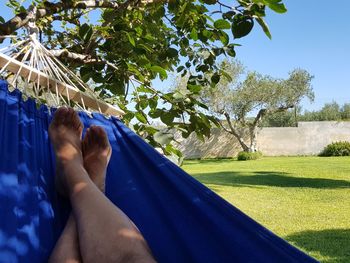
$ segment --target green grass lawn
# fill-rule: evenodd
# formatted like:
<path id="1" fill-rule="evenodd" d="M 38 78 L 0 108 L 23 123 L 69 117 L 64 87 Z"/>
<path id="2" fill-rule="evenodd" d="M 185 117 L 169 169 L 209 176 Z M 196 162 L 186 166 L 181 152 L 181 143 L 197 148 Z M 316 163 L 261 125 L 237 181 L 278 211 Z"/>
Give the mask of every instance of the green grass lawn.
<path id="1" fill-rule="evenodd" d="M 331 263 L 340 262 L 350 262 L 350 157 L 267 157 L 254 161 L 218 160 L 187 160 L 182 168 L 238 208 L 263 225 L 310 255 L 323 262 Z"/>

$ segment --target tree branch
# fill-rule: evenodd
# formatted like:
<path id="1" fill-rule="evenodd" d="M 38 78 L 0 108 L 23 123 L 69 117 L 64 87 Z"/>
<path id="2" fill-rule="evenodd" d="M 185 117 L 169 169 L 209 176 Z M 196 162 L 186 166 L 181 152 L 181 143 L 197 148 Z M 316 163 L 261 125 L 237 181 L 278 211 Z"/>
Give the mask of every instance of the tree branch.
<path id="1" fill-rule="evenodd" d="M 97 57 L 92 57 L 91 55 L 87 55 L 79 54 L 71 52 L 66 49 L 61 49 L 63 50 L 51 50 L 51 54 L 55 56 L 55 57 L 68 59 L 75 62 L 83 64 L 105 64 L 115 69 L 115 70 L 119 70 L 117 66 L 112 63 L 109 62 Z"/>
<path id="2" fill-rule="evenodd" d="M 44 2 L 44 8 L 37 8 L 36 19 L 37 19 L 59 13 L 66 10 L 75 9 L 85 9 L 106 8 L 122 10 L 133 4 L 141 3 L 144 1 L 134 0 L 126 0 L 125 2 L 121 3 L 115 1 L 99 0 L 101 1 L 89 0 L 85 1 L 76 1 L 78 2 L 70 1 L 62 1 L 55 3 L 47 2 L 49 1 Z M 0 25 L 0 35 L 10 35 L 18 29 L 27 25 L 30 19 L 30 15 L 32 12 L 30 7 L 27 11 L 19 14 L 14 17 L 6 22 Z M 150 0 L 146 3 L 151 2 Z"/>
<path id="3" fill-rule="evenodd" d="M 52 17 L 53 21 L 61 21 L 65 20 L 65 21 L 75 25 L 78 26 L 80 26 L 80 22 L 79 18 L 85 13 L 81 12 L 80 13 L 72 17 L 70 17 L 68 18 L 61 15 L 53 15 Z"/>
<path id="4" fill-rule="evenodd" d="M 270 114 L 271 114 L 284 111 L 294 107 L 294 105 L 285 105 L 287 106 L 283 106 L 273 109 L 260 109 L 252 124 L 251 125 L 253 128 L 257 126 L 265 115 Z"/>
<path id="5" fill-rule="evenodd" d="M 262 119 L 268 112 L 268 110 L 264 108 L 262 109 L 260 109 L 252 124 L 251 123 L 251 127 L 253 127 L 253 128 L 257 126 Z"/>
<path id="6" fill-rule="evenodd" d="M 247 145 L 244 142 L 242 137 L 241 137 L 233 126 L 231 120 L 230 116 L 227 112 L 223 111 L 222 114 L 224 114 L 225 117 L 228 124 L 230 128 L 230 130 L 226 129 L 222 124 L 220 121 L 220 123 L 224 130 L 229 133 L 235 136 L 238 141 L 245 152 L 246 151 L 249 149 Z"/>
<path id="7" fill-rule="evenodd" d="M 223 124 L 221 119 L 219 122 L 222 129 L 228 133 L 231 133 L 230 129 L 229 131 Z"/>
<path id="8" fill-rule="evenodd" d="M 72 61 L 84 64 L 95 63 L 100 62 L 100 60 L 92 57 L 93 56 L 87 55 L 79 54 L 71 52 L 66 49 L 61 49 L 63 50 L 51 50 L 51 54 L 55 56 L 56 57 L 68 59 Z"/>

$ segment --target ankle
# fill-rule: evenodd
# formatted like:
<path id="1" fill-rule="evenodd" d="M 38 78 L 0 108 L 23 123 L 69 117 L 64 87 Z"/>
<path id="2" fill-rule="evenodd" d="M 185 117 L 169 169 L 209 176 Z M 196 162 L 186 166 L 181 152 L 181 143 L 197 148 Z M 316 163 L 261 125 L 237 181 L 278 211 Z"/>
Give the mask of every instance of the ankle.
<path id="1" fill-rule="evenodd" d="M 72 153 L 56 152 L 56 159 L 63 167 L 64 168 L 68 167 L 67 168 L 81 165 L 83 163 L 83 159 L 82 154 L 76 153 Z"/>
<path id="2" fill-rule="evenodd" d="M 87 185 L 91 183 L 91 181 L 86 171 L 81 163 L 74 162 L 70 162 L 70 163 L 63 167 L 63 172 L 66 176 L 65 175 L 65 179 L 67 190 L 68 195 L 71 196 L 79 192 L 84 189 Z"/>

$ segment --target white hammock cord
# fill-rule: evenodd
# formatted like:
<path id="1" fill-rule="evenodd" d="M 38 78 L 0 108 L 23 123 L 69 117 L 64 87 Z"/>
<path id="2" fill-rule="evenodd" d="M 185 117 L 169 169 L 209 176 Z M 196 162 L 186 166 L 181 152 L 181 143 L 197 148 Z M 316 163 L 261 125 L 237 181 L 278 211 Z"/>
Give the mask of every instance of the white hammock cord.
<path id="1" fill-rule="evenodd" d="M 10 64 L 10 63 L 23 53 L 25 51 L 26 47 L 23 47 L 19 52 L 12 57 L 11 56 L 11 60 L 8 61 L 3 67 L 0 71 L 0 74 L 2 74 Z"/>
<path id="2" fill-rule="evenodd" d="M 21 64 L 21 65 L 13 80 L 12 85 L 14 86 L 17 81 L 19 75 L 23 67 L 23 64 Z M 31 50 L 29 47 L 28 49 L 24 55 L 21 61 L 23 63 L 25 62 L 30 54 Z"/>
<path id="3" fill-rule="evenodd" d="M 39 42 L 36 38 L 38 32 L 36 28 L 31 28 L 32 35 L 28 39 L 20 40 L 14 44 L 12 39 L 19 38 L 16 36 L 0 36 L 0 39 L 10 38 L 12 44 L 0 49 L 0 52 L 5 55 L 0 54 L 1 64 L 0 74 L 3 74 L 5 70 L 14 75 L 13 80 L 11 77 L 11 84 L 14 88 L 18 88 L 29 97 L 33 95 L 37 98 L 45 98 L 47 104 L 58 106 L 62 103 L 73 107 L 72 102 L 75 101 L 74 106 L 90 114 L 89 108 L 97 110 L 102 114 L 109 114 L 106 112 L 113 112 L 119 116 L 123 114 L 123 112 L 108 104 L 100 102 L 99 96 L 90 88 L 71 70 L 67 67 Z M 21 88 L 16 84 L 23 83 L 24 87 Z M 28 87 L 32 87 L 32 92 L 28 92 Z M 88 108 L 85 100 L 86 97 L 88 99 Z M 103 105 L 105 113 L 102 112 Z M 24 82 L 18 82 L 19 79 Z M 21 56 L 20 60 L 17 58 Z"/>
<path id="4" fill-rule="evenodd" d="M 55 97 L 52 93 L 50 88 L 50 82 L 48 78 L 47 79 L 46 87 L 47 93 L 46 92 L 45 95 L 47 103 L 49 102 L 47 95 L 48 94 L 50 94 L 51 97 L 54 102 L 56 105 L 57 108 L 58 104 Z M 40 49 L 38 52 L 40 58 L 43 65 L 43 71 L 44 71 L 46 75 L 50 75 L 49 73 L 49 69 L 50 69 L 46 63 L 46 62 L 44 58 L 43 54 Z"/>

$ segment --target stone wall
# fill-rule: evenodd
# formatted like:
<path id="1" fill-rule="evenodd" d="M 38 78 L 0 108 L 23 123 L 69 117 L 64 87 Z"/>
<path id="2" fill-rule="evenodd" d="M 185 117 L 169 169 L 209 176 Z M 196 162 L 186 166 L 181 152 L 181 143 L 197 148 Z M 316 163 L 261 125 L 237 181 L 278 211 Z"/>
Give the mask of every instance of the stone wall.
<path id="1" fill-rule="evenodd" d="M 350 141 L 350 122 L 333 122 L 299 122 L 297 127 L 263 128 L 259 131 L 258 140 L 258 148 L 266 156 L 295 155 L 317 155 L 327 144 L 337 141 Z M 211 137 L 204 142 L 198 140 L 194 133 L 187 139 L 181 141 L 180 149 L 184 154 L 186 158 L 215 158 L 232 157 L 236 155 L 241 149 L 236 139 L 231 135 L 218 129 L 213 129 Z"/>

